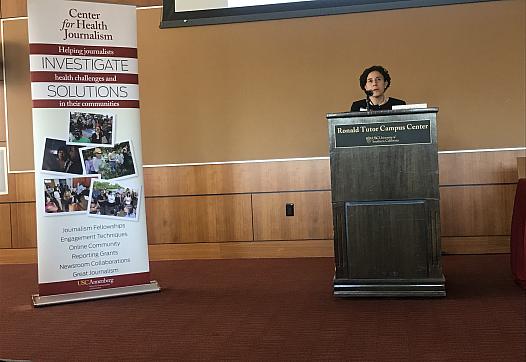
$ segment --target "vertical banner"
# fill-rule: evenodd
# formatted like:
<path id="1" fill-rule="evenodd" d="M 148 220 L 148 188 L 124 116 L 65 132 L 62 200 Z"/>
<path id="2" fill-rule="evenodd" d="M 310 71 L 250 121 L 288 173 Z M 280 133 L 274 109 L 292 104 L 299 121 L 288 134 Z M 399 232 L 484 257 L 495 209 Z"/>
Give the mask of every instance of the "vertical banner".
<path id="1" fill-rule="evenodd" d="M 57 0 L 28 0 L 28 12 L 35 174 L 39 295 L 33 296 L 34 305 L 42 305 L 128 294 L 134 294 L 160 290 L 156 282 L 150 282 L 144 199 L 141 147 L 136 30 L 136 8 L 132 6 Z"/>

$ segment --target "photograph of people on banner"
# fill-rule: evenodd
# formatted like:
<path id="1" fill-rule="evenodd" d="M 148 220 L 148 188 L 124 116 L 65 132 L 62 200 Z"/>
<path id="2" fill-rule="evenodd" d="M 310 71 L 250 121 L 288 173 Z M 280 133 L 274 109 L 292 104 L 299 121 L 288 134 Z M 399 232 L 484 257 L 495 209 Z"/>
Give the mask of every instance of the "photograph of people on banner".
<path id="1" fill-rule="evenodd" d="M 112 147 L 86 147 L 81 149 L 81 157 L 85 175 L 86 174 L 96 174 L 100 175 L 102 179 L 108 180 L 113 179 L 121 179 L 136 176 L 136 168 L 131 141 L 125 141 L 119 143 Z"/>
<path id="2" fill-rule="evenodd" d="M 97 216 L 109 218 L 115 218 L 131 220 L 135 221 L 138 220 L 138 211 L 140 199 L 140 187 L 133 183 L 107 181 L 93 178 L 91 186 L 91 193 L 89 199 L 89 212 L 90 216 Z"/>
<path id="3" fill-rule="evenodd" d="M 67 145 L 65 140 L 62 140 L 50 138 L 46 138 L 42 163 L 42 171 L 53 173 L 66 174 L 74 174 L 78 175 L 83 174 L 82 162 L 80 156 L 80 146 Z"/>
<path id="4" fill-rule="evenodd" d="M 57 215 L 65 213 L 74 214 L 86 214 L 88 209 L 91 181 L 92 177 L 82 177 L 78 178 L 64 178 L 44 179 L 44 194 L 45 198 L 44 211 L 46 215 Z"/>
<path id="5" fill-rule="evenodd" d="M 115 115 L 111 114 L 75 112 L 69 112 L 68 129 L 69 144 L 73 144 L 86 146 L 99 145 L 106 145 L 113 146 L 114 144 L 115 130 Z"/>

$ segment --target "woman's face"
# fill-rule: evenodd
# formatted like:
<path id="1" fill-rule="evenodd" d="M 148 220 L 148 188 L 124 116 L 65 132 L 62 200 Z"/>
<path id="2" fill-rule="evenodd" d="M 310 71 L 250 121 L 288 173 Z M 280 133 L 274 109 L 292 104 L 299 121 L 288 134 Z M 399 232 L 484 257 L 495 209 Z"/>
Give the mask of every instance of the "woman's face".
<path id="1" fill-rule="evenodd" d="M 375 97 L 379 97 L 383 95 L 388 85 L 388 84 L 384 79 L 383 75 L 379 72 L 378 71 L 374 71 L 370 73 L 369 73 L 367 77 L 367 80 L 365 86 L 365 90 L 374 92 L 373 93 L 374 98 Z"/>

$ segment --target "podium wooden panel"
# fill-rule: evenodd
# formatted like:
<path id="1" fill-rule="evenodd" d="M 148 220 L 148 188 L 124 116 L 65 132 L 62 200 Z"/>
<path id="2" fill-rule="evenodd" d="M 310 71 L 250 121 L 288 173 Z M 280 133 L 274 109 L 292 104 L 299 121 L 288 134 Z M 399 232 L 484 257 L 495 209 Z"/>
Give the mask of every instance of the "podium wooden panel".
<path id="1" fill-rule="evenodd" d="M 388 296 L 445 296 L 445 281 L 442 271 L 440 251 L 440 210 L 438 180 L 438 157 L 436 139 L 436 109 L 413 109 L 409 110 L 366 112 L 332 114 L 327 115 L 329 130 L 335 259 L 334 295 L 347 297 Z"/>

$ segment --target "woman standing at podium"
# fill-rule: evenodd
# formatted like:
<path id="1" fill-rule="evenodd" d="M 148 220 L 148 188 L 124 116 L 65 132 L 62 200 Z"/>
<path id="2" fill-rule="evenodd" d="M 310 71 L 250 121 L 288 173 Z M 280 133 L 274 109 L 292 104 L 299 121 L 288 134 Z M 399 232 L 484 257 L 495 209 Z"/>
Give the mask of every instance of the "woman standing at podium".
<path id="1" fill-rule="evenodd" d="M 359 79 L 361 89 L 366 93 L 366 98 L 364 99 L 353 102 L 350 112 L 353 112 L 363 110 L 391 110 L 393 105 L 406 105 L 405 101 L 391 97 L 388 97 L 385 93 L 391 84 L 391 78 L 388 72 L 383 66 L 375 65 L 364 70 Z"/>

